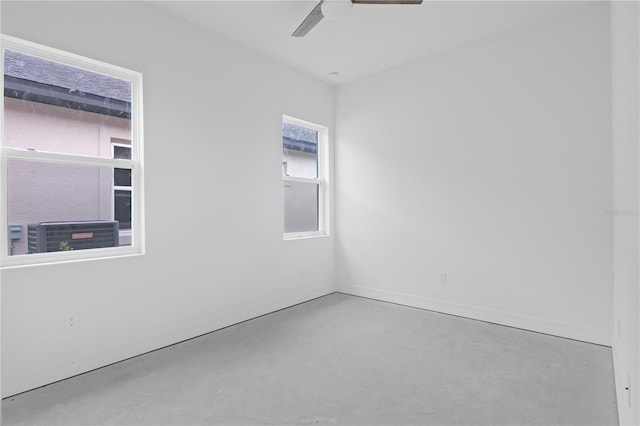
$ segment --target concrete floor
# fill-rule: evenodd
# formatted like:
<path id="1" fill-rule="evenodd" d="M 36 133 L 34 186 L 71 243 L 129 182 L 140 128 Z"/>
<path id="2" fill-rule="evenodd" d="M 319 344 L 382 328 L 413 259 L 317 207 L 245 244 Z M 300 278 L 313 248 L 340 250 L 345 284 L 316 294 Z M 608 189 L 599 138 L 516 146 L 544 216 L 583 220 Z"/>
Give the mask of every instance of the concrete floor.
<path id="1" fill-rule="evenodd" d="M 14 425 L 465 425 L 617 425 L 611 352 L 609 348 L 341 294 L 334 294 L 64 381 L 3 400 L 2 425 Z"/>

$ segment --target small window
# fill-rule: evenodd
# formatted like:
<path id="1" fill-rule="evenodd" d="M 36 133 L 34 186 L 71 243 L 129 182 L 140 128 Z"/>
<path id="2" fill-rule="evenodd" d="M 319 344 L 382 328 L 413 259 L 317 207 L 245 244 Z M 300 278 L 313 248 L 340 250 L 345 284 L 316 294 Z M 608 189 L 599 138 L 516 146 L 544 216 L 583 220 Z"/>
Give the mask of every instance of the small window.
<path id="1" fill-rule="evenodd" d="M 285 239 L 313 236 L 327 235 L 327 200 L 326 162 L 327 128 L 286 116 L 283 118 L 282 133 L 282 140 L 283 208 L 284 214 L 283 221 Z"/>
<path id="2" fill-rule="evenodd" d="M 114 206 L 113 218 L 119 222 L 120 245 L 130 245 L 130 237 L 131 224 L 132 192 L 132 170 L 125 168 L 115 168 L 113 184 L 114 195 L 113 208 Z M 116 142 L 112 141 L 113 155 L 113 159 L 122 159 L 131 160 L 131 156 L 132 150 L 129 142 L 125 141 L 120 141 Z"/>
<path id="3" fill-rule="evenodd" d="M 140 73 L 2 35 L 2 62 L 4 95 L 1 108 L 3 135 L 1 148 L 2 173 L 0 180 L 2 192 L 2 266 L 25 265 L 143 253 L 143 214 L 142 135 L 141 108 L 142 78 Z"/>

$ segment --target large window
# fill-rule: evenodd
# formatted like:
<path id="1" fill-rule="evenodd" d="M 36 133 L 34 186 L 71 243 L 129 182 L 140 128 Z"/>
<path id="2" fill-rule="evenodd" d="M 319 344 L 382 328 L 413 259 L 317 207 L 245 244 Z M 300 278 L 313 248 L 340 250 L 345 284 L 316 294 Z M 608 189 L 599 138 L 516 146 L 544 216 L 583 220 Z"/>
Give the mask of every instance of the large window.
<path id="1" fill-rule="evenodd" d="M 10 37 L 2 36 L 3 99 L 0 110 L 2 125 L 0 186 L 2 191 L 2 222 L 0 226 L 2 266 L 14 266 L 143 253 L 143 186 L 142 153 L 142 77 L 139 73 Z"/>
<path id="2" fill-rule="evenodd" d="M 282 163 L 283 187 L 284 235 L 286 239 L 323 235 L 327 235 L 327 202 L 328 196 L 326 152 L 327 140 L 327 128 L 286 116 L 283 118 L 282 133 L 282 146 L 283 152 Z"/>

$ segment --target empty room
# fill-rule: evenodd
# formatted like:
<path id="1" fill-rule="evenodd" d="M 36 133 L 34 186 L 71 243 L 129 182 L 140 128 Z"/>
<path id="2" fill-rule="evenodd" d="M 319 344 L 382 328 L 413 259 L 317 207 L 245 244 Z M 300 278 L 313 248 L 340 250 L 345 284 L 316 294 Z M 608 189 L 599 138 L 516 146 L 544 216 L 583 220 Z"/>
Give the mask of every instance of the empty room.
<path id="1" fill-rule="evenodd" d="M 1 389 L 2 425 L 640 425 L 640 212 L 640 4 L 635 1 L 272 0 L 252 1 L 4 1 L 0 2 L 3 83 L 0 191 Z"/>

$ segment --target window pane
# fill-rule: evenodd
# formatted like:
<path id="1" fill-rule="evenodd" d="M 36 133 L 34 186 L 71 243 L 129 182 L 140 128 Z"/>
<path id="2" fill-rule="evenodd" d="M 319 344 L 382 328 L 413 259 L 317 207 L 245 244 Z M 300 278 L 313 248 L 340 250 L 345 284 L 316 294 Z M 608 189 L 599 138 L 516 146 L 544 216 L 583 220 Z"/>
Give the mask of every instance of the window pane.
<path id="1" fill-rule="evenodd" d="M 283 123 L 283 175 L 301 177 L 314 178 L 318 178 L 318 132 L 311 129 L 286 123 Z"/>
<path id="2" fill-rule="evenodd" d="M 4 115 L 4 145 L 9 147 L 110 158 L 112 154 L 109 139 L 99 137 L 104 134 L 131 139 L 131 82 L 71 66 L 4 49 Z"/>
<path id="3" fill-rule="evenodd" d="M 75 227 L 76 238 L 69 240 L 69 233 L 47 242 L 50 251 L 57 251 L 60 242 L 67 241 L 74 250 L 86 248 L 109 247 L 120 242 L 114 241 L 113 233 L 99 240 L 97 231 L 91 230 L 82 231 L 86 221 L 114 222 L 114 194 L 112 181 L 114 172 L 114 167 L 103 166 L 65 164 L 9 159 L 7 163 L 7 180 L 8 226 L 21 225 L 23 230 L 21 239 L 9 241 L 12 254 L 26 254 L 30 252 L 42 252 L 32 248 L 44 245 L 43 238 L 49 238 L 41 234 L 38 241 L 32 240 L 38 236 L 27 237 L 29 232 L 29 226 L 44 223 L 73 222 Z M 124 226 L 130 226 L 131 216 L 129 209 L 128 215 L 120 211 L 120 218 L 126 219 Z M 120 226 L 116 221 L 115 225 L 116 231 Z M 107 228 L 112 225 L 104 224 Z"/>
<path id="4" fill-rule="evenodd" d="M 319 230 L 318 211 L 319 201 L 318 203 L 319 189 L 319 184 L 298 182 L 284 181 L 283 186 L 284 214 L 284 233 L 299 232 L 310 232 Z"/>
<path id="5" fill-rule="evenodd" d="M 129 147 L 114 145 L 114 153 L 113 158 L 118 159 L 131 159 L 131 148 Z"/>
<path id="6" fill-rule="evenodd" d="M 116 168 L 114 171 L 114 186 L 131 186 L 131 169 Z"/>
<path id="7" fill-rule="evenodd" d="M 131 229 L 131 202 L 132 196 L 131 191 L 121 190 L 115 190 L 114 211 L 114 218 L 118 221 L 120 225 L 120 229 Z"/>

